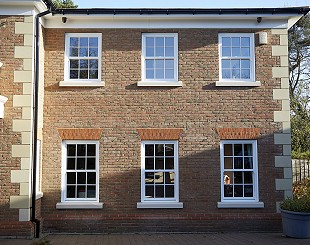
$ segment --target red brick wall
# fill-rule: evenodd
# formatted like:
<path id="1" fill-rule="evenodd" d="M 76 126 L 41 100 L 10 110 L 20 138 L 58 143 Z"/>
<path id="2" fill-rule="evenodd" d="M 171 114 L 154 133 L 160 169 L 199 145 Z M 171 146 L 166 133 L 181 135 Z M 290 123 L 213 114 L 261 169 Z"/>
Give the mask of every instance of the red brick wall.
<path id="1" fill-rule="evenodd" d="M 3 65 L 0 69 L 0 95 L 8 97 L 8 100 L 5 104 L 5 112 L 4 119 L 0 119 L 0 236 L 25 236 L 30 237 L 32 234 L 32 222 L 19 222 L 19 213 L 18 209 L 10 209 L 10 196 L 15 196 L 19 195 L 19 184 L 11 183 L 11 170 L 16 170 L 20 169 L 20 159 L 11 157 L 12 144 L 21 144 L 21 137 L 20 133 L 12 131 L 12 120 L 21 118 L 21 108 L 13 108 L 13 95 L 22 94 L 22 83 L 13 83 L 14 77 L 14 70 L 22 70 L 23 59 L 14 59 L 14 46 L 23 46 L 23 35 L 15 34 L 15 22 L 23 22 L 25 18 L 18 16 L 0 16 L 0 21 L 1 25 L 0 30 L 0 59 Z"/>
<path id="2" fill-rule="evenodd" d="M 279 59 L 271 55 L 271 45 L 279 45 L 279 38 L 267 31 L 271 38 L 268 45 L 258 45 L 258 36 L 256 30 L 256 79 L 262 83 L 262 87 L 215 87 L 215 83 L 218 79 L 218 32 L 231 32 L 231 30 L 180 29 L 166 30 L 152 30 L 152 32 L 178 32 L 179 58 L 179 80 L 183 82 L 183 87 L 137 87 L 137 83 L 141 78 L 141 33 L 151 31 L 136 29 L 131 30 L 109 29 L 91 29 L 90 32 L 102 32 L 102 78 L 105 82 L 105 87 L 93 88 L 59 87 L 58 83 L 64 79 L 64 32 L 87 32 L 89 30 L 47 29 L 45 35 L 45 87 L 43 163 L 43 186 L 42 213 L 45 231 L 72 232 L 145 231 L 186 231 L 237 230 L 280 230 L 279 216 L 275 212 L 275 202 L 282 199 L 283 193 L 275 191 L 275 178 L 281 178 L 283 172 L 274 168 L 274 156 L 280 154 L 281 149 L 273 145 L 273 133 L 281 130 L 281 124 L 273 122 L 273 111 L 281 109 L 281 103 L 272 100 L 272 88 L 280 88 L 280 80 L 272 78 L 272 66 L 279 63 Z M 61 140 L 57 128 L 102 128 L 103 132 L 100 141 L 100 201 L 104 203 L 103 210 L 55 210 L 56 203 L 61 201 Z M 136 203 L 140 201 L 140 139 L 137 128 L 183 128 L 179 141 L 179 189 L 180 201 L 184 203 L 184 209 L 136 209 Z M 265 209 L 217 209 L 217 203 L 220 199 L 220 163 L 219 148 L 220 138 L 215 128 L 232 128 L 257 128 L 261 130 L 258 142 L 259 182 L 260 200 L 265 203 Z M 251 30 L 238 30 L 238 32 L 251 32 Z"/>

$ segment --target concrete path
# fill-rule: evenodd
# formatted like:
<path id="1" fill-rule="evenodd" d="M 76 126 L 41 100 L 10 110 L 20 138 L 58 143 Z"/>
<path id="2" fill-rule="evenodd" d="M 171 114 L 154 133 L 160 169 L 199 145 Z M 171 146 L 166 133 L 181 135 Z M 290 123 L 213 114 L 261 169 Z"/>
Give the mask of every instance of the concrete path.
<path id="1" fill-rule="evenodd" d="M 279 233 L 210 233 L 188 234 L 181 233 L 179 234 L 98 234 L 90 235 L 52 234 L 46 235 L 44 239 L 50 243 L 42 243 L 42 240 L 10 239 L 0 239 L 0 244 L 3 245 L 80 245 L 159 245 L 202 245 L 206 244 L 215 245 L 270 245 L 278 244 L 285 245 L 310 245 L 310 239 L 298 239 L 288 238 Z"/>

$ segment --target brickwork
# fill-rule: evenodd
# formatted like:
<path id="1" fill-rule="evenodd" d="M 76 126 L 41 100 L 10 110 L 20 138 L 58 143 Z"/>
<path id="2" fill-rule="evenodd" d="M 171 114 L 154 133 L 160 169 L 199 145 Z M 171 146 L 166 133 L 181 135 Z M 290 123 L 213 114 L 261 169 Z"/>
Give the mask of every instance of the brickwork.
<path id="1" fill-rule="evenodd" d="M 281 111 L 281 102 L 273 99 L 273 88 L 281 88 L 281 79 L 272 77 L 272 67 L 280 64 L 280 58 L 272 55 L 272 45 L 277 45 L 280 41 L 279 36 L 271 34 L 270 30 L 265 30 L 270 37 L 268 45 L 258 45 L 258 30 L 238 30 L 238 32 L 255 32 L 256 78 L 262 85 L 258 87 L 216 87 L 215 83 L 219 77 L 218 32 L 231 32 L 231 30 L 181 29 L 166 30 L 118 29 L 90 29 L 92 33 L 102 32 L 102 78 L 105 82 L 105 87 L 96 88 L 70 87 L 59 87 L 59 82 L 64 80 L 64 61 L 65 33 L 76 32 L 89 32 L 89 30 L 57 29 L 45 29 L 45 84 L 43 166 L 43 185 L 42 214 L 44 221 L 44 230 L 48 232 L 98 232 L 121 231 L 167 231 L 256 230 L 280 230 L 280 216 L 275 213 L 275 203 L 283 198 L 282 191 L 276 191 L 275 179 L 283 177 L 283 170 L 274 167 L 274 156 L 281 154 L 282 147 L 274 144 L 274 133 L 282 130 L 282 124 L 274 121 L 274 111 Z M 103 132 L 100 139 L 99 164 L 99 176 L 100 202 L 104 203 L 103 210 L 56 210 L 56 204 L 61 198 L 61 139 L 57 131 L 60 128 L 102 128 Z M 217 209 L 217 203 L 220 199 L 220 156 L 219 152 L 220 138 L 215 128 L 233 128 L 260 128 L 260 136 L 258 140 L 259 198 L 265 205 L 265 209 Z M 153 210 L 137 209 L 136 205 L 140 200 L 141 130 L 139 135 L 138 129 L 155 129 L 153 128 L 184 129 L 179 138 L 179 189 L 180 201 L 184 203 L 184 209 L 159 209 Z M 141 39 L 144 32 L 167 32 L 178 33 L 179 59 L 179 69 L 178 80 L 183 81 L 183 87 L 174 88 L 156 87 L 138 87 L 137 82 L 141 80 Z"/>
<path id="2" fill-rule="evenodd" d="M 23 94 L 23 84 L 14 82 L 14 75 L 15 71 L 21 71 L 24 69 L 23 58 L 15 58 L 15 47 L 22 46 L 24 45 L 24 35 L 15 32 L 16 23 L 19 24 L 24 23 L 24 16 L 0 16 L 0 34 L 0 59 L 3 64 L 0 70 L 0 94 L 9 98 L 4 107 L 5 109 L 4 119 L 0 119 L 0 204 L 0 236 L 8 236 L 12 235 L 17 236 L 25 236 L 30 237 L 32 234 L 32 222 L 19 222 L 20 215 L 19 210 L 10 208 L 10 199 L 15 196 L 19 196 L 23 188 L 19 183 L 13 183 L 12 178 L 12 172 L 20 170 L 23 163 L 20 157 L 12 157 L 12 145 L 21 145 L 23 140 L 22 137 L 22 132 L 14 131 L 14 120 L 18 120 L 22 118 L 22 108 L 19 106 L 14 106 L 14 96 Z"/>

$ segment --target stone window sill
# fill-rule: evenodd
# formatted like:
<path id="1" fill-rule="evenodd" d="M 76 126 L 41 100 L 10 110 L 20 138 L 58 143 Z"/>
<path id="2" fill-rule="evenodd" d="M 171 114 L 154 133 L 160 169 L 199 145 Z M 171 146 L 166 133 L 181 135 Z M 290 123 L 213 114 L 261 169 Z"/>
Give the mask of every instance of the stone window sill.
<path id="1" fill-rule="evenodd" d="M 183 85 L 182 81 L 139 81 L 138 83 L 137 81 L 137 86 L 146 86 L 153 87 L 151 86 L 157 87 L 155 86 L 159 87 L 163 87 L 167 86 L 174 87 L 182 87 Z"/>
<path id="2" fill-rule="evenodd" d="M 56 204 L 56 209 L 102 209 L 103 207 L 103 203 L 99 202 L 60 202 Z"/>
<path id="3" fill-rule="evenodd" d="M 103 81 L 60 81 L 59 84 L 60 87 L 101 87 L 105 86 L 105 82 Z"/>
<path id="4" fill-rule="evenodd" d="M 42 198 L 43 196 L 43 192 L 37 192 L 36 195 L 36 200 Z"/>
<path id="5" fill-rule="evenodd" d="M 218 202 L 217 204 L 218 208 L 264 208 L 264 203 L 262 202 Z"/>
<path id="6" fill-rule="evenodd" d="M 256 87 L 261 86 L 261 82 L 259 81 L 248 82 L 244 81 L 216 81 L 216 86 L 230 86 L 235 87 L 233 86 L 237 87 L 236 86 L 240 87 L 245 86 L 250 87 L 248 86 L 252 87 Z"/>
<path id="7" fill-rule="evenodd" d="M 183 208 L 183 203 L 181 202 L 138 202 L 137 204 L 137 208 L 142 208 L 140 209 L 147 208 Z"/>

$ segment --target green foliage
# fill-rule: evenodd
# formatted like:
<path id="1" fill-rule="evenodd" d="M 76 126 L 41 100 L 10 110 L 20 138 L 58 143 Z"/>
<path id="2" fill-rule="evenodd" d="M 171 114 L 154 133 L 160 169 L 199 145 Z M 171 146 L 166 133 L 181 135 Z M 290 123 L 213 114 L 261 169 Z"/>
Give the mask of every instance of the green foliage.
<path id="1" fill-rule="evenodd" d="M 293 150 L 292 151 L 292 159 L 305 159 L 310 160 L 310 151 L 301 152 Z"/>
<path id="2" fill-rule="evenodd" d="M 310 178 L 308 178 L 304 180 L 293 184 L 293 198 L 289 198 L 285 200 L 281 203 L 281 209 L 290 211 L 299 212 L 305 212 L 310 213 Z"/>
<path id="3" fill-rule="evenodd" d="M 56 8 L 78 8 L 78 5 L 75 5 L 73 0 L 53 0 L 53 2 Z"/>
<path id="4" fill-rule="evenodd" d="M 310 74 L 309 64 L 310 62 L 310 16 L 306 15 L 297 22 L 289 31 L 289 50 L 290 88 L 291 111 L 292 141 L 292 149 L 296 152 L 300 153 L 310 151 Z"/>

